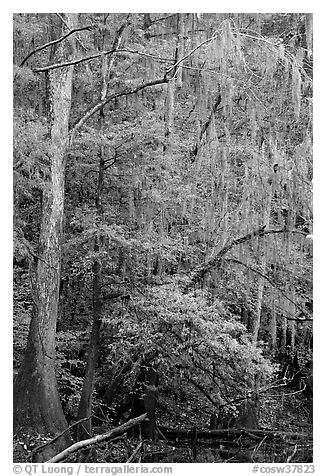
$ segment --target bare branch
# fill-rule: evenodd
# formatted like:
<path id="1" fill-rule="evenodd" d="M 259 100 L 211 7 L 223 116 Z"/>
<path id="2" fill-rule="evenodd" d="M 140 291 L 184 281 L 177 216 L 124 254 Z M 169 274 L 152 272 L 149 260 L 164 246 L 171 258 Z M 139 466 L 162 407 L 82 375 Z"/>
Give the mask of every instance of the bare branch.
<path id="1" fill-rule="evenodd" d="M 219 107 L 220 104 L 222 99 L 220 94 L 219 94 L 217 99 L 215 102 L 208 119 L 207 120 L 202 126 L 200 131 L 199 138 L 197 142 L 193 148 L 192 153 L 193 159 L 192 157 L 192 162 L 194 162 L 199 150 L 200 143 L 209 126 L 216 111 L 223 109 L 223 105 Z"/>
<path id="2" fill-rule="evenodd" d="M 166 74 L 166 76 L 172 71 L 177 68 L 180 64 L 181 63 L 189 57 L 196 51 L 201 47 L 215 39 L 217 35 L 217 32 L 215 32 L 212 37 L 202 42 L 185 55 L 181 58 L 168 69 L 165 74 Z"/>
<path id="3" fill-rule="evenodd" d="M 273 47 L 277 47 L 279 44 L 279 42 L 278 41 L 274 42 L 270 41 L 263 37 L 254 36 L 247 33 L 242 33 L 238 32 L 239 37 L 240 36 L 249 38 L 255 40 L 264 42 L 269 45 Z"/>
<path id="4" fill-rule="evenodd" d="M 39 446 L 32 451 L 32 455 L 33 454 L 40 452 L 41 449 L 52 444 L 60 438 L 78 424 L 84 421 L 88 420 L 93 417 L 91 416 L 89 416 L 75 422 L 64 430 L 49 441 Z"/>
<path id="5" fill-rule="evenodd" d="M 241 261 L 234 258 L 230 258 L 226 260 L 232 262 L 233 262 L 244 266 L 262 277 L 266 280 L 275 288 L 290 302 L 297 308 L 300 310 L 301 314 L 306 315 L 304 316 L 309 316 L 309 314 L 298 304 L 294 301 L 285 293 L 279 288 L 273 280 L 259 270 Z M 284 317 L 288 320 L 289 320 L 301 322 L 308 321 L 312 321 L 313 319 L 309 317 L 303 319 L 299 318 L 293 318 L 285 316 Z"/>
<path id="6" fill-rule="evenodd" d="M 197 434 L 198 438 L 206 438 L 229 437 L 233 438 L 235 437 L 246 436 L 250 437 L 255 436 L 263 436 L 267 435 L 273 437 L 279 436 L 282 437 L 288 436 L 289 437 L 303 438 L 301 439 L 307 438 L 308 434 L 301 432 L 300 433 L 294 432 L 288 432 L 276 430 L 257 429 L 231 428 L 225 428 L 227 429 L 204 430 L 198 430 Z M 192 437 L 193 433 L 193 429 L 176 429 L 160 426 L 160 429 L 167 438 L 172 437 Z"/>
<path id="7" fill-rule="evenodd" d="M 104 51 L 99 53 L 95 53 L 95 54 L 69 61 L 62 62 L 42 67 L 33 69 L 33 72 L 44 72 L 64 67 L 74 65 L 80 64 L 80 63 L 94 59 L 101 57 L 104 55 L 108 55 L 113 53 L 117 50 L 114 49 L 112 50 Z"/>
<path id="8" fill-rule="evenodd" d="M 102 434 L 85 440 L 80 441 L 72 445 L 56 455 L 54 457 L 47 461 L 47 463 L 56 463 L 61 461 L 71 454 L 81 450 L 82 449 L 110 440 L 126 432 L 131 428 L 147 420 L 147 414 L 142 415 L 128 421 L 122 425 L 113 429 L 107 433 Z"/>
<path id="9" fill-rule="evenodd" d="M 295 321 L 300 322 L 313 321 L 313 319 L 311 318 L 302 318 L 296 317 L 298 318 L 293 318 L 286 316 L 283 315 L 283 317 L 287 320 Z"/>
<path id="10" fill-rule="evenodd" d="M 196 271 L 192 279 L 195 282 L 202 280 L 207 273 L 214 267 L 219 267 L 221 263 L 223 256 L 235 246 L 251 240 L 252 238 L 257 237 L 262 237 L 266 235 L 273 234 L 282 234 L 286 233 L 299 234 L 305 236 L 307 234 L 299 230 L 287 230 L 283 229 L 279 230 L 266 230 L 266 224 L 258 229 L 232 241 L 218 252 L 215 256 L 211 257 L 200 269 Z"/>
<path id="11" fill-rule="evenodd" d="M 81 46 L 84 51 L 87 51 L 87 47 L 85 47 L 81 40 L 80 40 L 78 36 L 76 36 L 76 40 L 80 46 Z M 67 23 L 64 19 L 59 13 L 55 13 L 65 26 L 69 29 L 69 27 Z"/>
<path id="12" fill-rule="evenodd" d="M 191 376 L 186 373 L 184 373 L 185 378 L 191 383 L 208 399 L 212 405 L 218 409 L 220 408 L 220 404 L 213 399 L 210 394 L 205 388 L 205 387 L 198 382 L 195 381 Z"/>
<path id="13" fill-rule="evenodd" d="M 181 58 L 170 67 L 167 70 L 163 78 L 161 78 L 141 84 L 141 85 L 129 90 L 114 94 L 104 99 L 102 99 L 88 110 L 84 115 L 72 128 L 70 138 L 70 144 L 71 144 L 76 133 L 85 123 L 88 120 L 97 112 L 101 110 L 108 103 L 118 98 L 136 93 L 148 87 L 166 83 L 171 79 L 167 76 L 173 71 L 176 71 L 179 65 L 201 47 L 213 40 L 216 36 L 216 31 L 211 38 L 202 42 Z M 37 72 L 44 72 L 55 69 L 68 66 L 80 64 L 80 63 L 108 55 L 116 54 L 129 53 L 149 57 L 165 62 L 174 62 L 168 58 L 163 58 L 155 55 L 151 55 L 146 53 L 128 49 L 118 49 L 118 45 L 117 47 L 107 51 L 103 51 L 89 56 L 73 60 L 50 65 L 44 67 L 36 68 L 32 71 Z"/>
<path id="14" fill-rule="evenodd" d="M 33 71 L 37 73 L 44 72 L 72 65 L 76 65 L 90 60 L 99 58 L 103 56 L 110 55 L 114 53 L 117 54 L 122 54 L 128 53 L 148 57 L 164 62 L 172 62 L 171 58 L 165 58 L 158 56 L 135 50 L 127 49 L 122 49 L 114 48 L 110 50 L 104 51 L 80 58 L 69 61 L 62 62 L 38 68 L 34 68 Z"/>
<path id="15" fill-rule="evenodd" d="M 35 251 L 33 247 L 25 237 L 23 231 L 19 228 L 17 228 L 17 232 L 20 236 L 20 238 L 29 256 L 31 256 L 35 261 L 38 260 L 42 261 L 44 263 L 49 267 L 58 272 L 58 269 L 52 265 L 43 258 Z"/>
<path id="16" fill-rule="evenodd" d="M 214 39 L 217 33 L 215 32 L 213 36 L 207 40 L 203 41 L 184 56 L 167 69 L 163 77 L 148 82 L 129 90 L 113 94 L 105 99 L 100 101 L 89 109 L 79 121 L 72 127 L 70 138 L 70 144 L 71 144 L 77 131 L 97 112 L 101 110 L 106 104 L 118 98 L 136 93 L 146 88 L 166 83 L 170 80 L 169 73 L 173 72 L 174 75 L 179 65 L 201 47 Z M 102 52 L 99 54 L 92 55 L 89 57 L 76 60 L 46 67 L 33 71 L 37 72 L 46 71 L 50 69 L 66 66 L 73 64 L 77 64 L 87 60 L 97 58 L 102 55 L 113 54 L 129 53 L 141 55 L 164 61 L 170 62 L 172 60 L 141 52 L 128 49 L 113 49 L 108 51 Z"/>
<path id="17" fill-rule="evenodd" d="M 93 27 L 89 26 L 78 28 L 73 29 L 61 37 L 57 39 L 47 43 L 39 47 L 38 47 L 27 55 L 20 64 L 21 68 L 29 58 L 36 53 L 41 51 L 64 40 L 72 34 L 76 32 L 85 30 L 89 30 Z"/>
<path id="18" fill-rule="evenodd" d="M 143 441 L 141 441 L 138 445 L 134 451 L 131 455 L 126 462 L 127 463 L 131 463 L 132 461 L 141 450 L 143 446 Z"/>
<path id="19" fill-rule="evenodd" d="M 102 65 L 102 89 L 100 95 L 100 100 L 102 101 L 106 98 L 107 94 L 110 77 L 115 58 L 115 54 L 112 54 L 109 59 L 109 60 L 103 56 Z M 122 39 L 123 33 L 126 27 L 130 25 L 130 14 L 128 14 L 125 22 L 121 25 L 116 34 L 113 44 L 113 49 L 118 50 L 120 46 Z"/>
<path id="20" fill-rule="evenodd" d="M 150 26 L 155 23 L 161 21 L 163 21 L 177 15 L 177 13 L 173 13 L 175 14 L 171 14 L 164 17 L 156 18 L 158 19 L 154 19 L 152 20 L 151 18 L 151 25 L 148 26 Z"/>
<path id="21" fill-rule="evenodd" d="M 99 102 L 87 111 L 84 115 L 74 126 L 71 131 L 70 143 L 72 143 L 74 137 L 76 133 L 85 123 L 91 117 L 97 112 L 110 102 L 120 97 L 129 95 L 134 94 L 148 87 L 151 87 L 157 85 L 166 83 L 168 81 L 165 77 L 161 78 L 155 80 L 144 83 L 130 90 L 120 92 L 112 95 L 102 101 Z"/>

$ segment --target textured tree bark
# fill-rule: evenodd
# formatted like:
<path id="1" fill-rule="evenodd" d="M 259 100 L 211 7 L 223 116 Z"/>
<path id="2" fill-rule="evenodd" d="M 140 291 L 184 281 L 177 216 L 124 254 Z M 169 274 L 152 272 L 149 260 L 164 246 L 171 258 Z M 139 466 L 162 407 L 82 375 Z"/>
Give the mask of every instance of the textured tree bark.
<path id="1" fill-rule="evenodd" d="M 264 278 L 260 276 L 258 282 L 258 287 L 256 307 L 256 314 L 254 319 L 253 328 L 253 344 L 256 345 L 257 344 L 258 338 L 261 322 L 261 317 L 263 298 L 264 292 L 265 282 Z M 273 177 L 273 181 L 268 187 L 268 194 L 266 198 L 266 202 L 264 214 L 264 226 L 269 227 L 270 222 L 270 218 L 272 206 L 272 200 L 275 188 L 275 182 L 277 178 Z M 263 248 L 262 252 L 262 256 L 260 266 L 263 274 L 267 273 L 266 272 L 266 265 L 267 263 L 265 250 Z"/>
<path id="2" fill-rule="evenodd" d="M 63 223 L 65 175 L 65 159 L 68 140 L 68 125 L 71 103 L 72 79 L 73 67 L 69 66 L 52 71 L 49 76 L 51 140 L 50 153 L 50 160 L 51 176 L 47 187 L 43 192 L 41 225 L 39 243 L 38 258 L 34 263 L 34 305 L 24 359 L 14 384 L 14 427 L 16 432 L 20 430 L 31 430 L 41 434 L 49 434 L 54 435 L 65 429 L 67 425 L 60 401 L 55 371 L 55 346 L 56 326 L 58 313 L 61 255 L 61 247 Z M 56 442 L 54 446 L 47 447 L 38 456 L 38 461 L 44 461 L 70 443 L 70 435 L 66 434 Z M 62 58 L 66 53 L 66 44 L 61 43 L 58 47 L 55 57 Z M 73 28 L 77 18 L 75 14 L 67 14 L 66 20 L 69 27 Z"/>
<path id="3" fill-rule="evenodd" d="M 92 398 L 94 387 L 94 380 L 97 362 L 98 351 L 100 335 L 101 315 L 100 284 L 101 280 L 100 275 L 100 265 L 98 261 L 95 261 L 93 268 L 94 273 L 93 284 L 93 322 L 89 345 L 87 359 L 86 369 L 83 386 L 81 398 L 79 406 L 77 419 L 79 420 L 87 417 L 91 417 L 92 402 Z M 92 427 L 91 418 L 90 418 L 77 426 L 77 437 L 78 441 L 91 437 Z M 98 244 L 95 244 L 94 250 L 95 252 L 99 249 Z"/>
<path id="4" fill-rule="evenodd" d="M 277 325 L 276 314 L 275 301 L 275 297 L 273 297 L 273 302 L 271 310 L 271 321 L 270 326 L 271 340 L 271 344 L 272 352 L 275 353 L 276 353 L 277 349 Z"/>
<path id="5" fill-rule="evenodd" d="M 166 105 L 165 122 L 165 138 L 164 151 L 169 152 L 171 148 L 172 144 L 172 138 L 174 123 L 174 110 L 175 88 L 175 77 L 169 80 L 167 87 Z"/>
<path id="6" fill-rule="evenodd" d="M 134 418 L 144 413 L 147 413 L 148 420 L 143 422 L 141 426 L 141 437 L 147 439 L 156 440 L 158 436 L 158 432 L 156 422 L 156 412 L 158 376 L 157 372 L 153 366 L 144 366 L 142 368 L 136 383 L 137 388 L 131 411 L 131 418 Z M 139 428 L 135 426 L 132 430 L 131 436 L 139 436 Z"/>
<path id="7" fill-rule="evenodd" d="M 178 13 L 178 35 L 176 55 L 176 61 L 177 61 L 184 56 L 184 50 L 185 22 L 185 14 L 183 13 Z M 177 88 L 182 88 L 182 86 L 183 68 L 179 68 L 176 74 L 176 84 Z"/>

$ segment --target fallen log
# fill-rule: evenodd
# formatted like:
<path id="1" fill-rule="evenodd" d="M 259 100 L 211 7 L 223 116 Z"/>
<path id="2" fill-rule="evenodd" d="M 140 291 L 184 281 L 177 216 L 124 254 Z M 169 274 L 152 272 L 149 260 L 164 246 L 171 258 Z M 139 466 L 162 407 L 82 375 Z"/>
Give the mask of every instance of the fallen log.
<path id="1" fill-rule="evenodd" d="M 147 420 L 147 414 L 142 415 L 128 421 L 120 426 L 113 429 L 107 433 L 102 434 L 85 440 L 82 440 L 72 445 L 56 455 L 47 461 L 47 463 L 56 463 L 61 461 L 69 455 L 73 453 L 89 447 L 112 439 L 127 432 L 131 428 Z"/>
<path id="2" fill-rule="evenodd" d="M 143 446 L 143 441 L 141 441 L 136 448 L 132 454 L 128 459 L 126 462 L 127 463 L 131 463 L 132 461 L 138 453 L 142 450 Z"/>
<path id="3" fill-rule="evenodd" d="M 63 435 L 68 432 L 77 425 L 82 422 L 90 419 L 92 417 L 85 417 L 75 422 L 60 433 L 55 436 L 54 438 L 35 448 L 32 452 L 32 457 L 34 457 L 36 453 L 40 452 L 43 448 L 52 444 L 56 441 Z"/>
<path id="4" fill-rule="evenodd" d="M 209 439 L 216 437 L 222 437 L 235 438 L 241 436 L 246 436 L 255 439 L 258 437 L 271 436 L 305 438 L 309 437 L 309 433 L 305 432 L 287 432 L 275 430 L 252 429 L 242 428 L 228 428 L 226 429 L 204 430 L 197 430 L 197 438 Z M 192 438 L 193 434 L 193 429 L 175 429 L 162 426 L 158 426 L 163 435 L 167 438 Z"/>

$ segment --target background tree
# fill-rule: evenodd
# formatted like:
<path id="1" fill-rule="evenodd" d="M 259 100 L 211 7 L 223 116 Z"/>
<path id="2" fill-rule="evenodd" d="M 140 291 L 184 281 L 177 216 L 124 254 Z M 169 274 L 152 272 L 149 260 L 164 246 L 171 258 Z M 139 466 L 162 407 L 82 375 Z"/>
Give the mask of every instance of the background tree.
<path id="1" fill-rule="evenodd" d="M 55 372 L 55 339 L 58 310 L 61 257 L 61 247 L 64 205 L 64 185 L 66 150 L 68 139 L 68 125 L 71 102 L 73 65 L 59 70 L 50 71 L 48 79 L 49 97 L 49 111 L 48 122 L 50 135 L 46 154 L 43 158 L 47 168 L 48 175 L 42 191 L 42 208 L 38 250 L 30 255 L 31 277 L 34 281 L 32 292 L 33 304 L 32 317 L 24 360 L 14 383 L 14 422 L 16 431 L 21 426 L 27 426 L 40 433 L 53 433 L 65 429 L 66 423 L 60 402 Z M 61 41 L 51 56 L 54 61 L 67 59 L 67 47 Z M 76 14 L 66 15 L 65 19 L 69 29 L 76 27 Z M 56 449 L 67 442 L 67 436 L 57 441 Z M 50 28 L 54 29 L 54 25 L 49 24 Z"/>

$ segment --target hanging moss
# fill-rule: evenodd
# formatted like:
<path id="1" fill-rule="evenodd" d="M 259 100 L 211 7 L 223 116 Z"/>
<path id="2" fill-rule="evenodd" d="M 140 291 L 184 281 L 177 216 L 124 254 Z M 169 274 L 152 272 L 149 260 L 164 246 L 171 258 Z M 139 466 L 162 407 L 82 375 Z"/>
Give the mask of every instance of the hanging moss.
<path id="1" fill-rule="evenodd" d="M 256 113 L 256 109 L 253 106 L 253 104 L 250 104 L 248 108 L 249 109 L 250 125 L 250 130 L 251 140 L 252 144 L 255 144 L 256 140 L 257 133 L 258 129 Z"/>
<path id="2" fill-rule="evenodd" d="M 214 114 L 213 113 L 207 130 L 206 137 L 206 143 L 208 144 L 210 155 L 211 158 L 215 157 L 217 151 L 218 145 L 218 139 L 216 131 L 216 127 Z"/>
<path id="3" fill-rule="evenodd" d="M 298 120 L 300 115 L 301 97 L 301 84 L 302 82 L 300 73 L 297 65 L 294 61 L 292 67 L 292 97 L 294 113 L 297 120 Z"/>
<path id="4" fill-rule="evenodd" d="M 134 194 L 132 189 L 129 194 L 129 198 L 128 202 L 129 206 L 129 217 L 132 222 L 136 221 L 135 220 L 135 211 Z"/>
<path id="5" fill-rule="evenodd" d="M 306 37 L 307 53 L 308 59 L 310 59 L 312 55 L 313 37 L 313 15 L 312 13 L 308 13 L 306 14 L 305 15 L 305 23 Z"/>
<path id="6" fill-rule="evenodd" d="M 221 34 L 221 42 L 224 55 L 232 51 L 233 49 L 233 36 L 230 23 L 227 19 L 222 23 Z"/>

